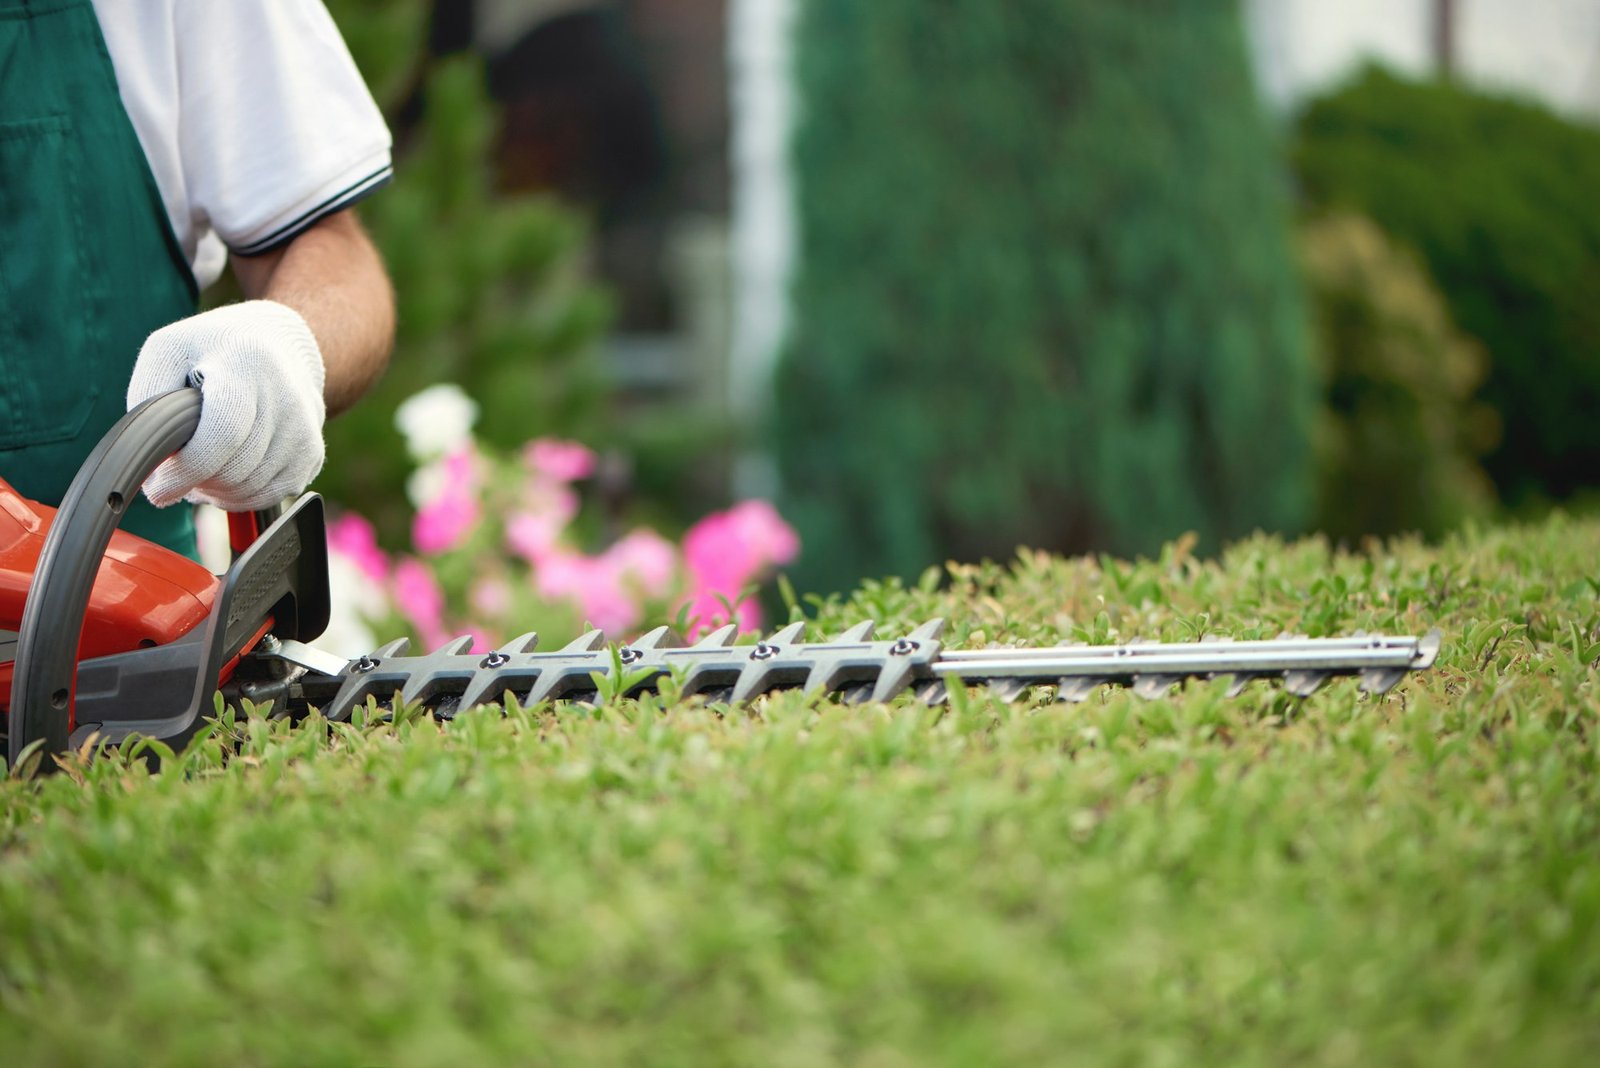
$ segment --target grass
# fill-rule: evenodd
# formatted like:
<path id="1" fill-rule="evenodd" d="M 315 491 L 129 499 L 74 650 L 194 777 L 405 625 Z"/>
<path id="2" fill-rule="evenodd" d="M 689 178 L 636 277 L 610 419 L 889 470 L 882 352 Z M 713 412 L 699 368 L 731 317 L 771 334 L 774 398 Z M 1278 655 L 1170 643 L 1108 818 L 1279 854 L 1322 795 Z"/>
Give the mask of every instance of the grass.
<path id="1" fill-rule="evenodd" d="M 1407 541 L 1346 555 L 1317 542 L 1245 541 L 1208 563 L 1176 544 L 1144 563 L 1023 556 L 1011 565 L 958 568 L 941 583 L 871 585 L 816 609 L 825 631 L 874 615 L 890 629 L 944 614 L 954 643 L 1347 633 L 1445 631 L 1438 667 L 1375 699 L 1345 680 L 1301 701 L 1259 683 L 1232 700 L 1219 679 L 1150 703 L 1111 689 L 1082 706 L 999 702 L 976 690 L 942 710 L 911 702 L 851 707 L 778 694 L 749 711 L 655 699 L 465 715 L 455 722 L 285 727 L 257 717 L 232 718 L 157 776 L 116 755 L 0 790 L 0 1054 L 8 1064 L 448 1065 L 566 1063 L 737 1064 L 1582 1064 L 1600 1057 L 1600 739 L 1594 667 L 1600 655 L 1600 523 L 1558 517 L 1539 525 L 1468 532 L 1435 549 Z"/>

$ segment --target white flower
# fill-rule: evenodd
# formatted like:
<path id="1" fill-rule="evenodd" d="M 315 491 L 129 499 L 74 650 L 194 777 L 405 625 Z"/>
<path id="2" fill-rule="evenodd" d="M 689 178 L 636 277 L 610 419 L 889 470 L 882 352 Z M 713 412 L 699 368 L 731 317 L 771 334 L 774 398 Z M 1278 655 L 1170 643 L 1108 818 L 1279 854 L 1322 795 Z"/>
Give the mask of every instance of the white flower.
<path id="1" fill-rule="evenodd" d="M 407 497 L 414 508 L 420 509 L 425 507 L 441 495 L 448 486 L 449 473 L 447 465 L 441 461 L 436 461 L 424 463 L 411 473 L 406 482 Z"/>
<path id="2" fill-rule="evenodd" d="M 415 460 L 427 461 L 443 455 L 468 442 L 478 413 L 478 405 L 455 384 L 439 384 L 420 391 L 403 402 L 395 411 L 395 424 L 405 438 L 408 450 Z"/>
<path id="3" fill-rule="evenodd" d="M 332 551 L 329 556 L 330 618 L 324 631 L 312 644 L 316 647 L 349 659 L 363 655 L 377 648 L 379 643 L 366 622 L 368 618 L 380 618 L 391 610 L 388 597 L 383 588 L 370 577 L 349 557 Z"/>

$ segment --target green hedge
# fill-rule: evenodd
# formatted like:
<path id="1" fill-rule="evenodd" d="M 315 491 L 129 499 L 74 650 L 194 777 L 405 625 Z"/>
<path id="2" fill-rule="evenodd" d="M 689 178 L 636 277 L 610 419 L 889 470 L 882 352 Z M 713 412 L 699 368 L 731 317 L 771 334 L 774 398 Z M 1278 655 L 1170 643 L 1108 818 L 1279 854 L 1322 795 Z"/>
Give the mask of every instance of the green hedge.
<path id="1" fill-rule="evenodd" d="M 795 147 L 800 259 L 791 343 L 780 366 L 775 437 L 787 513 L 803 533 L 802 586 L 834 589 L 866 574 L 909 573 L 948 557 L 1008 556 L 1018 543 L 1065 550 L 1095 546 L 1139 553 L 1191 528 L 1209 545 L 1255 528 L 1294 529 L 1307 520 L 1309 439 L 1315 396 L 1276 146 L 1254 95 L 1236 3 L 1216 0 L 1113 5 L 1094 0 L 952 0 L 934 16 L 917 0 L 811 0 L 803 6 L 796 41 L 801 123 Z"/>
<path id="2" fill-rule="evenodd" d="M 1146 563 L 1027 556 L 1008 567 L 962 568 L 916 589 L 872 584 L 821 609 L 813 637 L 875 615 L 885 635 L 937 614 L 953 644 L 1376 632 L 1445 634 L 1438 664 L 1378 697 L 1343 679 L 1302 700 L 1259 681 L 1230 697 L 1228 678 L 1193 683 L 1157 701 L 1109 688 L 1076 707 L 1036 694 L 1009 705 L 982 687 L 934 709 L 906 694 L 889 705 L 849 705 L 784 691 L 741 711 L 700 697 L 466 712 L 447 724 L 403 713 L 358 725 L 237 717 L 156 773 L 115 753 L 44 780 L 0 780 L 0 1046 L 9 1065 L 386 1066 L 405 1068 L 514 1065 L 791 1066 L 1563 1066 L 1600 1063 L 1600 688 L 1596 682 L 1600 521 L 1555 520 L 1517 529 L 1469 529 L 1432 548 L 1408 539 L 1362 555 L 1257 537 L 1201 561 L 1178 545 Z"/>
<path id="3" fill-rule="evenodd" d="M 1600 437 L 1593 414 L 1600 409 L 1600 217 L 1594 206 L 1600 184 L 1600 131 L 1565 121 L 1543 107 L 1446 84 L 1410 82 L 1373 68 L 1336 92 L 1309 105 L 1300 120 L 1296 160 L 1308 203 L 1314 208 L 1347 207 L 1366 213 L 1390 235 L 1417 249 L 1442 288 L 1456 323 L 1487 346 L 1492 365 L 1482 396 L 1499 410 L 1504 424 L 1502 443 L 1485 461 L 1504 499 L 1511 504 L 1600 485 Z"/>

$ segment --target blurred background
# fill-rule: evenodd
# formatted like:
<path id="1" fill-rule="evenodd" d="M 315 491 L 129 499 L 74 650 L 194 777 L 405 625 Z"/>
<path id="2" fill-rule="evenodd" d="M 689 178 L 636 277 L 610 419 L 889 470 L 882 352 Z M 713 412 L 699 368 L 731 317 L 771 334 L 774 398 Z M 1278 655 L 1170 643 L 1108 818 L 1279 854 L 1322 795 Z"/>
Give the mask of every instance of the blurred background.
<path id="1" fill-rule="evenodd" d="M 1357 548 L 1369 538 L 1583 506 L 1600 479 L 1600 0 L 945 0 L 935 14 L 917 0 L 328 0 L 397 137 L 397 181 L 362 207 L 400 292 L 400 339 L 391 372 L 376 395 L 329 427 L 331 465 L 317 488 L 374 521 L 380 544 L 404 550 L 417 506 L 394 410 L 428 384 L 455 383 L 477 404 L 477 439 L 505 451 L 541 435 L 584 442 L 600 459 L 584 486 L 592 539 L 602 542 L 639 521 L 671 533 L 741 497 L 769 498 L 800 535 L 794 585 L 822 593 L 956 559 L 1009 558 L 1017 546 L 1139 555 L 1192 531 L 1203 553 L 1256 530 L 1325 534 Z"/>

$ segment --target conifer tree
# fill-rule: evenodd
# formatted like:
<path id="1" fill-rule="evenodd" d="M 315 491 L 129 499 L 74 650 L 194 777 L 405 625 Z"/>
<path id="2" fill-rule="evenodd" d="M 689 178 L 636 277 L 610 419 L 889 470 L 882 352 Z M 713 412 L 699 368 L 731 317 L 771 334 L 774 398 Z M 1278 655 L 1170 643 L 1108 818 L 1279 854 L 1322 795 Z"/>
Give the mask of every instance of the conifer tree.
<path id="1" fill-rule="evenodd" d="M 799 525 L 805 549 L 799 581 L 811 588 L 837 588 L 866 575 L 909 574 L 950 557 L 1007 556 L 1021 543 L 1054 550 L 1146 551 L 1191 529 L 1209 546 L 1257 528 L 1292 530 L 1304 523 L 1310 499 L 1309 428 L 1317 402 L 1277 146 L 1256 98 L 1234 0 L 1153 0 L 1133 5 L 1090 0 L 950 0 L 934 14 L 916 0 L 805 0 L 796 35 L 799 126 L 794 147 L 800 245 L 791 337 L 779 369 L 774 433 L 787 515 Z"/>

